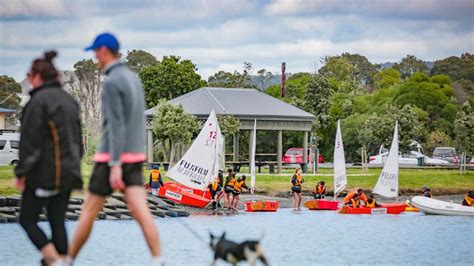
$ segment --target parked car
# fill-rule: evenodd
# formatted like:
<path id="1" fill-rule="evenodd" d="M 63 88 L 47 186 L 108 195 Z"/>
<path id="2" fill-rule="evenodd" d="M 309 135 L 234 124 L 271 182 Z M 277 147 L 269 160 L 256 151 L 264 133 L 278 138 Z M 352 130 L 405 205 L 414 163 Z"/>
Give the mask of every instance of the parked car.
<path id="1" fill-rule="evenodd" d="M 289 148 L 284 155 L 282 159 L 282 163 L 285 164 L 302 164 L 303 162 L 303 148 Z M 308 162 L 312 163 L 314 161 L 308 149 Z M 318 158 L 318 163 L 324 163 L 324 157 L 320 154 Z"/>
<path id="2" fill-rule="evenodd" d="M 460 162 L 460 157 L 457 155 L 456 150 L 455 148 L 451 147 L 436 147 L 433 153 L 433 158 L 435 158 L 442 159 L 448 161 L 452 164 L 459 164 Z"/>
<path id="3" fill-rule="evenodd" d="M 15 165 L 18 163 L 19 159 L 19 141 L 20 137 L 19 133 L 3 133 L 1 134 L 0 135 L 0 165 Z"/>
<path id="4" fill-rule="evenodd" d="M 450 163 L 446 160 L 431 158 L 417 151 L 410 151 L 409 153 L 405 154 L 399 154 L 399 164 L 402 165 L 411 165 L 415 166 L 418 165 L 418 158 L 423 157 L 424 157 L 424 164 L 429 166 L 433 166 L 446 165 Z M 388 156 L 388 152 L 384 152 L 382 153 L 374 156 L 370 156 L 369 161 L 369 165 L 383 165 L 386 161 Z"/>

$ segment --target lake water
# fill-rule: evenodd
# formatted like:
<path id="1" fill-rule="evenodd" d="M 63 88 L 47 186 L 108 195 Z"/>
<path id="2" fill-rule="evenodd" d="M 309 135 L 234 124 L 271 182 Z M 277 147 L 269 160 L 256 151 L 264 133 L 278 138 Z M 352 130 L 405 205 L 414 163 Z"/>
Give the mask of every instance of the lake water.
<path id="1" fill-rule="evenodd" d="M 435 264 L 439 265 L 472 264 L 474 260 L 474 219 L 469 217 L 429 216 L 419 213 L 406 213 L 399 215 L 344 215 L 327 211 L 323 212 L 303 211 L 297 215 L 290 209 L 281 209 L 275 213 L 246 213 L 230 216 L 193 216 L 186 218 L 176 218 L 156 219 L 156 223 L 159 227 L 167 265 L 209 265 L 212 257 L 208 244 L 209 240 L 208 231 L 212 231 L 216 234 L 226 231 L 228 239 L 239 240 L 259 238 L 263 227 L 265 234 L 262 243 L 271 265 L 360 264 L 407 264 Z M 133 221 L 97 221 L 91 237 L 77 259 L 75 265 L 145 265 L 150 262 L 150 255 L 138 225 Z M 0 229 L 0 265 L 37 265 L 41 257 L 18 224 L 1 224 Z M 199 240 L 183 224 L 184 222 L 200 234 L 204 241 Z M 67 228 L 71 237 L 77 222 L 67 222 Z M 48 228 L 47 223 L 42 223 L 43 228 Z M 217 265 L 227 265 L 221 262 Z"/>

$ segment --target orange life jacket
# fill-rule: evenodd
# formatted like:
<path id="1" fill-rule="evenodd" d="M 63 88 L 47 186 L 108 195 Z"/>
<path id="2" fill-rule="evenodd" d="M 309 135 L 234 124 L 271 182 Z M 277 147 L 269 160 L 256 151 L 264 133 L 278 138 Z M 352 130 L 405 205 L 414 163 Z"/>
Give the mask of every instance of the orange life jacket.
<path id="1" fill-rule="evenodd" d="M 466 194 L 465 198 L 464 198 L 468 206 L 474 206 L 474 199 L 470 197 L 467 195 Z"/>
<path id="2" fill-rule="evenodd" d="M 219 180 L 218 178 L 210 185 L 212 185 L 211 187 L 213 191 L 217 191 L 217 190 L 219 186 Z"/>
<path id="3" fill-rule="evenodd" d="M 363 192 L 359 194 L 360 199 L 365 203 L 367 203 L 367 198 L 365 194 L 365 192 L 364 194 Z"/>
<path id="4" fill-rule="evenodd" d="M 324 185 L 316 185 L 313 190 L 313 192 L 317 194 L 322 195 L 326 193 L 326 186 Z"/>
<path id="5" fill-rule="evenodd" d="M 353 198 L 351 198 L 352 207 L 356 208 L 360 206 L 360 201 L 358 198 L 357 200 Z"/>
<path id="6" fill-rule="evenodd" d="M 368 199 L 366 205 L 364 206 L 371 208 L 377 207 L 376 206 L 376 200 L 374 199 Z"/>
<path id="7" fill-rule="evenodd" d="M 160 170 L 154 169 L 151 172 L 151 176 L 152 182 L 159 182 Z"/>
<path id="8" fill-rule="evenodd" d="M 349 203 L 356 193 L 354 192 L 349 192 L 344 198 L 344 204 L 345 204 Z"/>
<path id="9" fill-rule="evenodd" d="M 294 183 L 292 184 L 295 186 L 300 186 L 300 188 L 303 182 L 303 180 L 300 174 L 295 174 L 296 178 Z"/>
<path id="10" fill-rule="evenodd" d="M 239 181 L 236 181 L 235 184 L 234 188 L 237 192 L 241 192 L 242 191 L 242 187 L 246 186 L 245 185 L 245 181 L 243 180 Z"/>
<path id="11" fill-rule="evenodd" d="M 227 185 L 227 186 L 234 187 L 236 182 L 236 181 L 235 177 L 232 177 L 229 181 Z"/>

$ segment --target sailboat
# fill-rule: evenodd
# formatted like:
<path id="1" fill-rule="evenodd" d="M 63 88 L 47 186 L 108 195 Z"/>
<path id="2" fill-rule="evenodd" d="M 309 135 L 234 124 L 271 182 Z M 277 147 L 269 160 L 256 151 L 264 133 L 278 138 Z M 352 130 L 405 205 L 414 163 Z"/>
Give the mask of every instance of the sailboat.
<path id="1" fill-rule="evenodd" d="M 398 190 L 399 184 L 398 180 L 399 174 L 398 151 L 399 151 L 398 136 L 398 122 L 396 122 L 391 146 L 387 160 L 373 190 L 373 193 L 388 198 L 394 198 L 398 197 Z M 354 208 L 347 206 L 343 206 L 340 213 L 349 214 L 398 214 L 405 211 L 406 205 L 405 203 L 388 203 L 381 206 L 382 207 L 369 208 L 365 207 L 359 208 Z"/>
<path id="2" fill-rule="evenodd" d="M 249 161 L 251 180 L 251 200 L 245 203 L 245 210 L 248 212 L 276 212 L 279 206 L 279 201 L 255 201 L 254 198 L 256 178 L 255 160 L 256 148 L 256 125 L 258 121 L 254 120 L 254 127 L 252 139 L 253 140 L 252 145 L 250 163 Z"/>
<path id="3" fill-rule="evenodd" d="M 305 202 L 305 207 L 311 210 L 337 210 L 339 205 L 339 201 L 336 201 L 338 194 L 346 188 L 347 184 L 347 176 L 345 164 L 345 157 L 341 131 L 340 124 L 340 120 L 338 120 L 335 140 L 334 153 L 334 200 L 328 200 L 322 199 L 310 200 Z"/>
<path id="4" fill-rule="evenodd" d="M 160 187 L 159 195 L 181 204 L 192 206 L 200 208 L 205 208 L 209 203 L 211 199 L 210 193 L 207 188 L 208 184 L 213 181 L 218 175 L 219 168 L 222 168 L 223 148 L 223 138 L 215 112 L 212 110 L 209 116 L 199 134 L 185 154 L 165 175 L 178 183 L 166 182 L 164 187 Z"/>

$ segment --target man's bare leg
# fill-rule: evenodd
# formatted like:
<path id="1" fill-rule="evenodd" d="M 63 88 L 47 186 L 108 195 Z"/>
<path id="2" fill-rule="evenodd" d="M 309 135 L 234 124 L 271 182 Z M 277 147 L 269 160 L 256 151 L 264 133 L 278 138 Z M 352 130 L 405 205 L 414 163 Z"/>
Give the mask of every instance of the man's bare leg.
<path id="1" fill-rule="evenodd" d="M 153 257 L 161 257 L 161 246 L 158 231 L 154 222 L 147 203 L 146 196 L 144 188 L 137 186 L 130 186 L 125 189 L 125 198 L 129 210 L 132 215 L 139 224 L 141 228 Z"/>
<path id="2" fill-rule="evenodd" d="M 87 240 L 89 236 L 92 229 L 93 223 L 104 204 L 106 199 L 102 196 L 95 194 L 91 193 L 87 193 L 80 216 L 78 225 L 75 230 L 74 236 L 69 249 L 69 256 L 73 259 L 76 257 L 80 250 Z"/>

